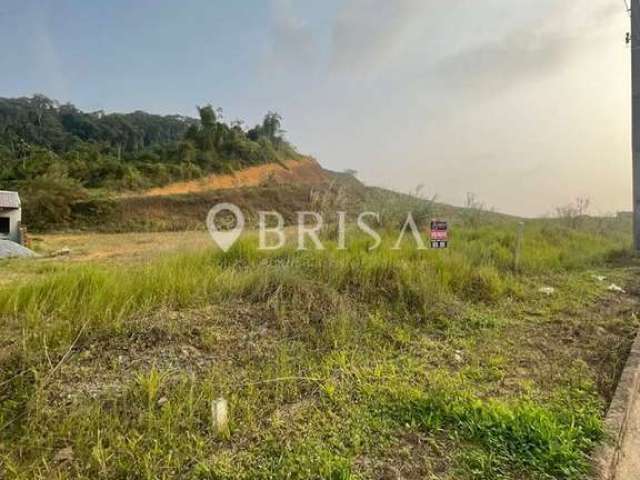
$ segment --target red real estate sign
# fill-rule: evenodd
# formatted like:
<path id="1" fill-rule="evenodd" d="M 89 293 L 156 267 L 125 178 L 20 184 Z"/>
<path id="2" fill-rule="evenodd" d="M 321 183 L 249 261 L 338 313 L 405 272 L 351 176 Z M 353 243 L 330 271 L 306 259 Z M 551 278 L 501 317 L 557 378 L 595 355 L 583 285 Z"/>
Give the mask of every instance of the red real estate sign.
<path id="1" fill-rule="evenodd" d="M 448 222 L 440 220 L 432 220 L 431 223 L 430 235 L 431 245 L 432 248 L 448 248 Z"/>

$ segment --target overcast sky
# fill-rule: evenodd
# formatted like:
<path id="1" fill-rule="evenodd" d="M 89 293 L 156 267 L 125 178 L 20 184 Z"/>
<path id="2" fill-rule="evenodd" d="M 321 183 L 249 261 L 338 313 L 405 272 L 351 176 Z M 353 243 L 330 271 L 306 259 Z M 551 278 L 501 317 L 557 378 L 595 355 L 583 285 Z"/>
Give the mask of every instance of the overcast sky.
<path id="1" fill-rule="evenodd" d="M 364 182 L 410 192 L 419 184 L 443 201 L 461 205 L 468 191 L 499 211 L 533 216 L 544 214 L 578 196 L 589 196 L 597 213 L 631 209 L 630 164 L 629 51 L 623 40 L 629 24 L 622 0 L 329 0 L 215 1 L 211 0 L 71 1 L 1 0 L 0 13 L 0 96 L 17 96 L 41 93 L 87 110 L 126 111 L 141 109 L 156 113 L 179 113 L 195 116 L 195 105 L 209 103 L 223 107 L 227 120 L 240 118 L 254 124 L 268 109 L 281 112 L 288 137 L 302 152 L 315 156 L 327 169 L 356 169 Z"/>

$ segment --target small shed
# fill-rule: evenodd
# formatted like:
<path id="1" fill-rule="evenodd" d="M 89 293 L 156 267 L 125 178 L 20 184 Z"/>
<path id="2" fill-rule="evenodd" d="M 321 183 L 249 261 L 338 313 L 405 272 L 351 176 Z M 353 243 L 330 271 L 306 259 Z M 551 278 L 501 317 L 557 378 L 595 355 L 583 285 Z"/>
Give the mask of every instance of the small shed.
<path id="1" fill-rule="evenodd" d="M 21 235 L 20 231 L 21 223 L 21 205 L 20 198 L 17 192 L 5 191 L 0 191 L 0 240 L 9 240 L 17 243 L 21 243 Z"/>

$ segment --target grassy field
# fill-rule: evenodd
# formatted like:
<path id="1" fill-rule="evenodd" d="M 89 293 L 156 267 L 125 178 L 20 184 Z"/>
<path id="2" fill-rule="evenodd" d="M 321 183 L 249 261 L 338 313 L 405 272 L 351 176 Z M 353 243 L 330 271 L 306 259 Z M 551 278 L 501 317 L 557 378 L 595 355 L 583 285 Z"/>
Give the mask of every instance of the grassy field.
<path id="1" fill-rule="evenodd" d="M 325 251 L 257 251 L 255 237 L 245 237 L 226 254 L 205 246 L 202 233 L 131 236 L 42 237 L 42 251 L 73 243 L 71 257 L 0 263 L 4 280 L 0 285 L 0 478 L 249 478 L 390 478 L 508 478 L 517 479 L 582 478 L 589 473 L 588 453 L 602 436 L 602 420 L 637 325 L 637 269 L 629 254 L 628 226 L 612 220 L 569 229 L 554 221 L 532 221 L 526 225 L 519 266 L 514 265 L 517 224 L 456 227 L 449 251 L 418 251 L 408 239 L 397 252 L 389 248 L 396 239 L 389 233 L 382 248 L 369 252 L 369 238 L 354 234 L 344 252 L 328 241 Z M 229 402 L 229 427 L 219 429 L 212 420 L 211 404 L 220 397 Z M 624 287 L 627 294 L 608 290 L 611 282 Z"/>

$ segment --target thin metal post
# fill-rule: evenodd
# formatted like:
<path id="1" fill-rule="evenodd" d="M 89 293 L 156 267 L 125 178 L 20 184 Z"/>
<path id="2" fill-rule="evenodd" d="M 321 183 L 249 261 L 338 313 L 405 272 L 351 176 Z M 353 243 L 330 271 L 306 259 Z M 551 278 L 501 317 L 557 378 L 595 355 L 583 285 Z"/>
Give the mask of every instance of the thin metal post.
<path id="1" fill-rule="evenodd" d="M 640 0 L 631 0 L 631 6 L 630 10 L 631 20 L 631 42 L 632 100 L 632 131 L 633 193 L 634 241 L 635 250 L 640 252 Z"/>

